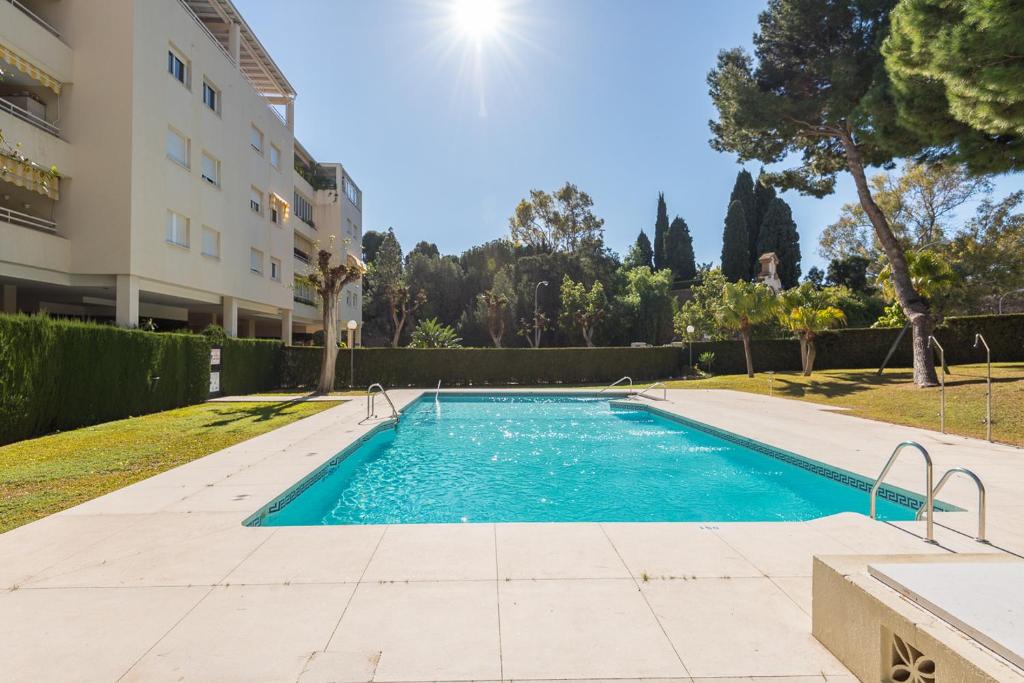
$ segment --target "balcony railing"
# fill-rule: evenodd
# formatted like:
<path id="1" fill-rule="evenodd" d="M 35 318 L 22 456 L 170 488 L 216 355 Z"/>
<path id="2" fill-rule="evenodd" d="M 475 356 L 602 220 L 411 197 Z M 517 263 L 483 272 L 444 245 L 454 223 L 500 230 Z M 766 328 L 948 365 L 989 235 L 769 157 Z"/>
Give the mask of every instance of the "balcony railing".
<path id="1" fill-rule="evenodd" d="M 30 18 L 36 23 L 56 37 L 60 38 L 60 33 L 51 25 L 22 4 L 22 3 L 17 0 L 6 0 L 12 5 Z"/>
<path id="2" fill-rule="evenodd" d="M 293 248 L 293 253 L 296 260 L 304 264 L 308 265 L 310 262 L 310 258 L 308 254 L 302 251 L 297 248 Z"/>
<path id="3" fill-rule="evenodd" d="M 0 110 L 5 111 L 22 120 L 55 136 L 59 137 L 61 131 L 58 127 L 42 118 L 12 103 L 5 99 L 0 98 Z"/>
<path id="4" fill-rule="evenodd" d="M 56 234 L 57 226 L 55 222 L 33 216 L 11 209 L 4 207 L 0 207 L 0 221 L 6 222 L 11 224 L 54 234 Z"/>

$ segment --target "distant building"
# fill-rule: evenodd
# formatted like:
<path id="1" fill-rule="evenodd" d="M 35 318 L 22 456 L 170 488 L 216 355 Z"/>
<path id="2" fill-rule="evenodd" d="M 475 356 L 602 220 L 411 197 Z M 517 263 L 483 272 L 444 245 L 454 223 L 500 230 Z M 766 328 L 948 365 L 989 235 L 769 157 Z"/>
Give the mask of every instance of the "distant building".
<path id="1" fill-rule="evenodd" d="M 780 260 L 774 252 L 767 252 L 759 257 L 760 270 L 757 276 L 758 282 L 762 282 L 769 286 L 775 293 L 779 293 L 783 289 L 781 281 L 777 274 L 777 270 Z"/>

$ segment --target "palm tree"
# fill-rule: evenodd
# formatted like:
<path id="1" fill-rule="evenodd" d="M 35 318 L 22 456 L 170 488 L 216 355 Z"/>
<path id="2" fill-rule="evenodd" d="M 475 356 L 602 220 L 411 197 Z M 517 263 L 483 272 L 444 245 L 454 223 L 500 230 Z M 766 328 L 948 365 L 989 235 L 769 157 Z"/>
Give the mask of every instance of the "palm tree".
<path id="1" fill-rule="evenodd" d="M 805 283 L 799 287 L 788 290 L 779 296 L 777 309 L 779 321 L 796 334 L 799 340 L 803 373 L 806 377 L 812 374 L 816 352 L 815 339 L 820 333 L 844 323 L 846 319 L 845 313 L 827 301 L 822 293 L 814 288 L 810 283 Z"/>
<path id="2" fill-rule="evenodd" d="M 771 319 L 775 312 L 775 295 L 767 285 L 742 281 L 726 284 L 723 289 L 721 302 L 716 313 L 717 322 L 723 328 L 739 332 L 743 342 L 748 377 L 752 378 L 754 374 L 750 342 L 751 327 Z"/>
<path id="3" fill-rule="evenodd" d="M 905 253 L 910 280 L 914 290 L 930 304 L 934 304 L 934 299 L 947 293 L 957 281 L 956 274 L 942 257 L 934 251 L 924 249 Z M 877 278 L 887 299 L 893 302 L 896 298 L 892 277 L 892 269 L 890 264 L 886 264 L 880 271 Z"/>

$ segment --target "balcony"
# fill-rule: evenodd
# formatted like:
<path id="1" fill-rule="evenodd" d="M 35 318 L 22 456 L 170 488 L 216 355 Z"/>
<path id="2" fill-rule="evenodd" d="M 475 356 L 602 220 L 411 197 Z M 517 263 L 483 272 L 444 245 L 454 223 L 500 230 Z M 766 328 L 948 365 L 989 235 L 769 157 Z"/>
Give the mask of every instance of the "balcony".
<path id="1" fill-rule="evenodd" d="M 4 207 L 0 206 L 0 221 L 19 226 L 53 234 L 57 233 L 57 226 L 55 222 Z"/>
<path id="2" fill-rule="evenodd" d="M 8 97 L 0 96 L 0 111 L 5 111 L 15 117 L 27 123 L 56 137 L 60 137 L 60 129 L 55 125 L 46 120 L 42 117 L 15 103 Z"/>
<path id="3" fill-rule="evenodd" d="M 297 248 L 293 248 L 293 253 L 296 260 L 300 263 L 306 266 L 310 265 L 310 259 L 309 254 Z"/>
<path id="4" fill-rule="evenodd" d="M 35 23 L 57 38 L 60 38 L 60 32 L 48 22 L 17 0 L 5 0 L 11 5 L 28 17 Z"/>

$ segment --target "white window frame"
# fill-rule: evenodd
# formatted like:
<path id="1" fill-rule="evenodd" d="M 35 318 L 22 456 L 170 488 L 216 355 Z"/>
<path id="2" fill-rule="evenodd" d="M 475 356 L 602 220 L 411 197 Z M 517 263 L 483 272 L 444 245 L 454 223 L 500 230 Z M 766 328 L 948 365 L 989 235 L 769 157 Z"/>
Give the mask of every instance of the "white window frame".
<path id="1" fill-rule="evenodd" d="M 186 169 L 190 169 L 190 151 L 191 142 L 189 138 L 180 131 L 174 128 L 169 126 L 165 138 L 165 152 L 167 158 Z M 173 155 L 170 146 L 172 136 L 183 142 L 184 152 L 184 160 L 180 159 Z"/>
<path id="2" fill-rule="evenodd" d="M 206 183 L 215 187 L 220 188 L 221 184 L 221 164 L 220 160 L 204 150 L 201 155 L 202 159 L 201 164 L 201 177 Z M 212 161 L 214 177 L 212 178 L 207 174 L 206 161 Z"/>
<path id="3" fill-rule="evenodd" d="M 257 275 L 262 276 L 263 274 L 263 264 L 264 254 L 261 250 L 251 247 L 250 252 L 250 272 Z"/>
<path id="4" fill-rule="evenodd" d="M 222 91 L 210 82 L 209 79 L 204 77 L 203 82 L 202 100 L 205 107 L 217 114 L 220 115 L 221 111 L 221 103 Z M 209 90 L 213 95 L 213 105 L 212 108 L 207 100 L 207 93 Z"/>
<path id="5" fill-rule="evenodd" d="M 259 215 L 263 215 L 263 207 L 265 196 L 263 192 L 254 186 L 251 187 L 250 202 L 250 209 L 255 213 Z"/>
<path id="6" fill-rule="evenodd" d="M 263 156 L 265 140 L 264 135 L 262 130 L 258 128 L 255 124 L 251 124 L 250 129 L 250 147 L 261 156 Z"/>
<path id="7" fill-rule="evenodd" d="M 281 282 L 281 263 L 280 259 L 275 258 L 271 257 L 270 262 L 270 273 L 271 280 L 277 282 Z"/>
<path id="8" fill-rule="evenodd" d="M 165 241 L 169 244 L 186 249 L 190 249 L 190 221 L 188 217 L 172 210 L 168 210 L 165 228 Z M 183 220 L 183 239 L 180 239 L 179 230 L 181 223 L 178 219 Z"/>
<path id="9" fill-rule="evenodd" d="M 220 260 L 221 244 L 221 232 L 209 226 L 202 225 L 201 252 L 204 257 Z M 212 234 L 214 247 L 214 251 L 209 251 L 207 247 L 207 236 Z"/>
<path id="10" fill-rule="evenodd" d="M 183 53 L 172 45 L 168 45 L 168 58 L 167 71 L 169 75 L 187 89 L 190 89 L 190 78 L 191 68 L 190 61 L 185 57 Z M 181 65 L 181 77 L 178 76 L 175 62 Z"/>
<path id="11" fill-rule="evenodd" d="M 270 164 L 275 170 L 280 170 L 280 157 L 281 153 L 279 148 L 271 142 L 269 156 Z"/>

